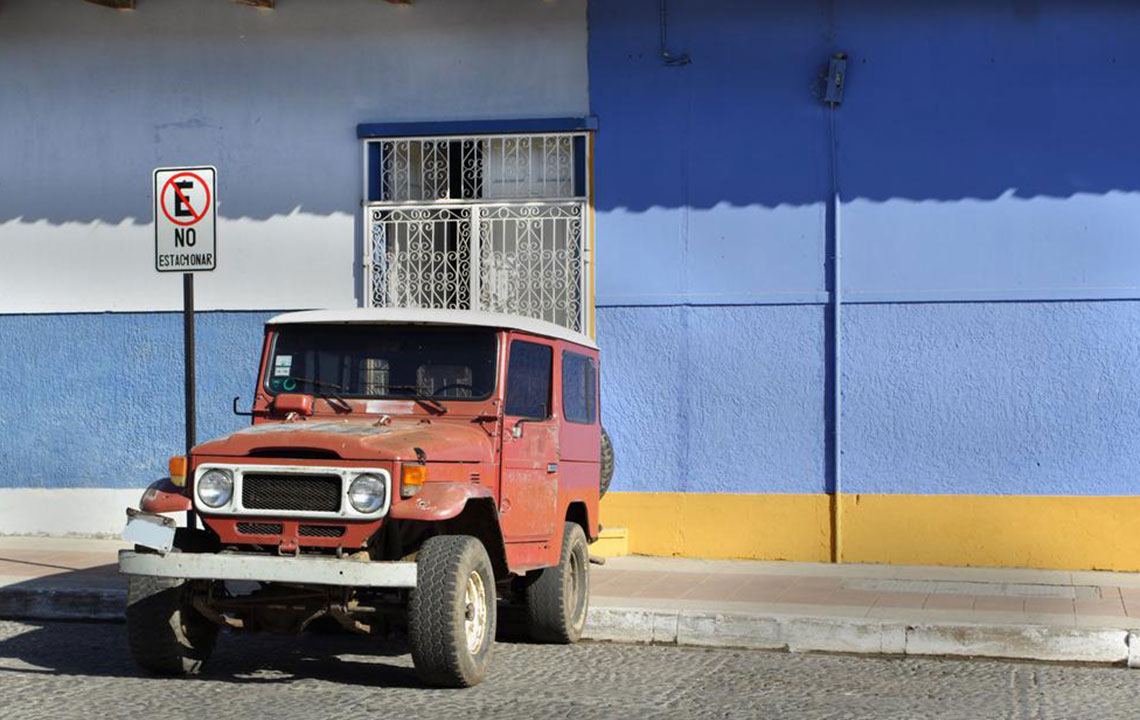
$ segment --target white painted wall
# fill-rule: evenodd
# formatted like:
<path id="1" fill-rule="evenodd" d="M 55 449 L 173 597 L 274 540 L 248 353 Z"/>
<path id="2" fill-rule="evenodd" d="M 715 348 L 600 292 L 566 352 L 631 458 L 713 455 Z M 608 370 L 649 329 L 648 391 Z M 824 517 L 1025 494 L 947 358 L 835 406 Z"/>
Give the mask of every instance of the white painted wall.
<path id="1" fill-rule="evenodd" d="M 0 488 L 0 535 L 97 536 L 118 537 L 127 521 L 125 511 L 128 506 L 137 508 L 144 489 L 106 489 L 100 488 L 58 489 Z M 183 521 L 183 512 L 173 515 Z"/>
<path id="2" fill-rule="evenodd" d="M 373 0 L 294 0 L 268 12 L 224 1 L 146 0 L 134 12 L 119 12 L 73 0 L 8 0 L 0 24 L 0 313 L 171 310 L 181 306 L 178 275 L 161 276 L 153 270 L 151 171 L 160 165 L 211 164 L 218 168 L 218 272 L 198 276 L 198 306 L 204 309 L 266 309 L 356 305 L 358 301 L 360 244 L 361 148 L 354 129 L 361 122 L 576 116 L 588 114 L 586 0 L 430 0 L 404 8 Z"/>
<path id="3" fill-rule="evenodd" d="M 43 219 L 32 223 L 14 220 L 0 224 L 0 288 L 0 312 L 60 312 L 180 310 L 182 306 L 181 273 L 159 273 L 154 270 L 154 236 L 151 226 L 125 220 L 118 223 L 98 222 L 53 224 Z M 218 219 L 218 266 L 215 271 L 197 274 L 195 282 L 196 307 L 201 310 L 330 307 L 354 306 L 354 217 L 342 212 L 320 215 L 295 211 L 287 215 L 274 215 L 264 219 Z"/>

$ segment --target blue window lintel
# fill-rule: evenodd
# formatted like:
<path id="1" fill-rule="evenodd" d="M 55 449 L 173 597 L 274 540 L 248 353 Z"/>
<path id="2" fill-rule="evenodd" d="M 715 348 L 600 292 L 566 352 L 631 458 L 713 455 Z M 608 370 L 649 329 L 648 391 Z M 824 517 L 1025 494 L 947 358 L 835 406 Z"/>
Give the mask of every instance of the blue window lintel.
<path id="1" fill-rule="evenodd" d="M 463 135 L 595 131 L 599 128 L 596 116 L 580 117 L 542 118 L 424 122 L 362 123 L 357 125 L 357 137 L 363 138 Z"/>

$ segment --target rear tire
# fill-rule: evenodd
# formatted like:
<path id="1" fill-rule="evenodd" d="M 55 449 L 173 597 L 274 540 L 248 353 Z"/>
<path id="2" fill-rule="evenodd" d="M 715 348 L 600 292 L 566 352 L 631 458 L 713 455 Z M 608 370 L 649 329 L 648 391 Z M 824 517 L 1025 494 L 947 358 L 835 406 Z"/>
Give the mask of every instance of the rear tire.
<path id="1" fill-rule="evenodd" d="M 199 672 L 213 650 L 219 628 L 192 607 L 188 585 L 185 580 L 131 575 L 128 582 L 128 603 L 126 618 L 129 649 L 134 660 L 143 670 L 158 675 L 187 675 Z"/>
<path id="2" fill-rule="evenodd" d="M 603 497 L 609 489 L 614 472 L 615 462 L 615 456 L 612 442 L 604 427 L 601 430 L 600 465 L 600 476 L 599 497 Z"/>
<path id="3" fill-rule="evenodd" d="M 417 587 L 411 591 L 408 611 L 409 639 L 417 675 L 427 684 L 443 687 L 470 687 L 482 681 L 489 665 L 497 626 L 496 584 L 490 560 L 482 543 L 473 536 L 435 536 L 426 541 L 417 553 Z"/>
<path id="4" fill-rule="evenodd" d="M 559 565 L 543 569 L 535 582 L 525 588 L 528 632 L 533 640 L 540 642 L 567 644 L 577 642 L 580 638 L 585 624 L 589 600 L 589 558 L 586 536 L 581 526 L 568 521 L 565 525 Z"/>

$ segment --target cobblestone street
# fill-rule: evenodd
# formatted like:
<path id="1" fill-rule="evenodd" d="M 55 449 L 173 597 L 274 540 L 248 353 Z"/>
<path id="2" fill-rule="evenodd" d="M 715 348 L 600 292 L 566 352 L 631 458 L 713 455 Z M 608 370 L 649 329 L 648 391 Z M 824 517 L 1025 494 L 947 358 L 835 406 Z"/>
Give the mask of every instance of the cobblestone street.
<path id="1" fill-rule="evenodd" d="M 483 685 L 467 691 L 425 689 L 417 683 L 406 648 L 349 636 L 223 636 L 205 675 L 190 679 L 157 679 L 139 676 L 126 654 L 122 624 L 0 622 L 0 718 L 41 718 L 305 718 L 387 717 L 410 718 L 708 718 L 1135 718 L 1140 699 L 1140 673 L 1119 668 L 932 659 L 894 659 L 630 645 L 584 644 L 568 647 L 498 643 L 491 674 Z"/>

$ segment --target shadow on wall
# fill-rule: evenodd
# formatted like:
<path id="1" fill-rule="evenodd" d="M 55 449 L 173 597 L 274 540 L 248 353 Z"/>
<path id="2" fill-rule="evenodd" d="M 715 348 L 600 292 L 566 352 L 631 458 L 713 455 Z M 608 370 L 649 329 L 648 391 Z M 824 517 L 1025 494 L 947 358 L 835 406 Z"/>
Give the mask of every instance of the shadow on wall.
<path id="1" fill-rule="evenodd" d="M 368 0 L 288 3 L 269 13 L 228 2 L 200 4 L 166 0 L 149 0 L 133 13 L 122 13 L 70 0 L 5 2 L 0 27 L 0 128 L 0 223 L 11 219 L 150 223 L 150 172 L 158 166 L 211 163 L 219 167 L 218 211 L 222 217 L 263 219 L 299 210 L 311 214 L 357 213 L 361 190 L 361 148 L 354 131 L 359 122 L 585 115 L 587 100 L 585 0 L 545 3 L 440 1 L 404 8 Z"/>
<path id="2" fill-rule="evenodd" d="M 1127 90 L 1140 68 L 1131 43 L 1140 31 L 1140 9 L 1130 2 L 1073 3 L 1026 0 L 915 3 L 897 0 L 834 3 L 670 0 L 667 43 L 692 57 L 692 64 L 668 68 L 657 55 L 657 0 L 590 4 L 588 102 L 601 121 L 596 154 L 599 210 L 624 208 L 809 205 L 822 202 L 830 191 L 826 110 L 818 99 L 826 57 L 837 49 L 850 53 L 849 82 L 837 119 L 841 180 L 846 198 L 940 200 L 1049 196 L 1136 190 L 1140 148 L 1131 131 L 1140 100 Z M 221 2 L 204 11 L 172 0 L 156 0 L 128 15 L 66 0 L 8 3 L 0 30 L 0 104 L 11 110 L 0 144 L 0 220 L 149 222 L 149 171 L 162 164 L 211 161 L 219 165 L 221 216 L 262 218 L 291 213 L 355 213 L 360 191 L 357 121 L 583 115 L 586 105 L 584 2 L 539 3 L 522 13 L 516 3 L 439 3 L 400 9 L 360 0 L 335 12 L 311 3 L 293 4 L 268 14 Z"/>
<path id="3" fill-rule="evenodd" d="M 598 303 L 604 305 L 826 303 L 828 251 L 825 236 L 835 163 L 841 197 L 845 296 L 854 301 L 1080 299 L 1140 297 L 1133 269 L 1140 261 L 1132 229 L 1140 220 L 1140 144 L 1132 140 L 1132 120 L 1140 111 L 1140 98 L 1122 90 L 1140 70 L 1140 59 L 1129 50 L 1140 27 L 1140 10 L 1134 3 L 984 2 L 873 0 L 817 3 L 671 0 L 667 46 L 692 57 L 691 65 L 667 66 L 657 53 L 656 1 L 591 5 L 591 103 L 600 123 L 595 155 L 598 220 Z M 843 104 L 832 112 L 819 100 L 828 57 L 839 49 L 850 54 Z"/>
<path id="4" fill-rule="evenodd" d="M 830 192 L 827 110 L 819 98 L 828 55 L 841 49 L 849 54 L 847 89 L 836 117 L 840 180 L 845 199 L 920 200 L 996 199 L 1010 192 L 1020 198 L 1138 190 L 1140 149 L 1132 130 L 1140 99 L 1126 90 L 1140 69 L 1133 45 L 1140 28 L 1140 8 L 1129 2 L 1072 3 L 1029 0 L 912 3 L 905 0 L 870 0 L 836 3 L 670 0 L 667 45 L 692 57 L 691 65 L 668 67 L 657 54 L 656 0 L 590 4 L 591 102 L 601 124 L 596 153 L 598 209 L 639 211 L 655 207 L 777 206 L 824 203 Z"/>
<path id="5" fill-rule="evenodd" d="M 817 492 L 823 485 L 825 210 L 832 187 L 828 112 L 818 99 L 822 69 L 835 49 L 850 53 L 849 83 L 836 122 L 848 292 L 916 299 L 916 289 L 1051 298 L 1137 295 L 1140 145 L 1131 136 L 1140 98 L 1129 91 L 1140 65 L 1132 46 L 1140 28 L 1140 9 L 1128 2 L 1099 3 L 869 0 L 834 3 L 669 0 L 669 48 L 693 57 L 684 67 L 666 67 L 657 55 L 657 0 L 595 1 L 589 8 L 589 103 L 600 122 L 596 151 L 599 305 L 706 305 L 689 311 L 607 308 L 600 313 L 607 417 L 635 418 L 613 429 L 619 452 L 617 489 Z M 584 114 L 586 103 L 583 3 L 423 3 L 406 12 L 364 0 L 330 13 L 316 3 L 295 3 L 269 14 L 218 2 L 206 12 L 172 0 L 151 0 L 135 14 L 117 14 L 74 0 L 6 3 L 0 29 L 0 103 L 13 130 L 0 135 L 0 220 L 148 222 L 150 172 L 155 165 L 212 158 L 221 168 L 220 215 L 265 218 L 301 207 L 309 214 L 358 216 L 360 146 L 352 131 L 358 121 Z M 178 346 L 160 348 L 125 331 L 61 319 L 49 332 L 36 329 L 26 350 L 0 342 L 0 367 L 45 368 L 28 386 L 0 393 L 0 422 L 18 431 L 0 449 L 0 465 L 62 473 L 61 446 L 86 459 L 79 484 L 139 485 L 181 440 Z M 889 377 L 918 416 L 933 424 L 962 391 L 1007 400 L 1036 383 L 1004 380 L 1007 347 L 1039 348 L 1015 333 L 1057 337 L 1050 313 L 1026 319 L 1012 312 L 928 326 L 918 314 L 859 325 L 854 342 L 894 329 L 901 345 L 939 329 L 945 354 Z M 251 388 L 259 320 L 247 315 L 224 335 L 249 344 L 209 359 L 220 403 Z M 972 364 L 947 362 L 979 337 L 996 338 L 990 384 L 975 382 Z M 309 239 L 349 233 L 347 221 L 333 229 L 296 231 L 309 250 L 357 265 L 360 251 L 334 253 Z M 1041 377 L 1097 372 L 1097 364 L 1067 351 Z M 1119 335 L 1105 335 L 1098 348 L 1109 368 L 1129 367 Z M 1102 411 L 1111 396 L 1123 411 L 1126 396 L 1089 393 L 1058 409 Z M 93 388 L 121 389 L 87 417 L 74 417 Z M 1097 328 L 1133 327 L 1131 309 L 1121 304 Z M 780 391 L 751 406 L 739 387 L 760 385 Z M 105 481 L 108 458 L 134 462 L 123 477 Z M 176 317 L 169 316 L 148 332 L 178 339 Z M 204 416 L 203 438 L 238 419 Z M 1051 407 L 1027 416 L 1026 425 L 1063 416 Z M 99 356 L 75 356 L 76 331 Z M 676 334 L 677 323 L 689 323 L 704 346 Z M 961 376 L 926 379 L 940 367 L 963 368 Z M 159 361 L 168 363 L 158 390 L 148 384 Z M 1099 388 L 1112 384 L 1099 376 L 1067 386 Z M 866 415 L 889 418 L 892 408 L 867 404 Z M 105 332 L 121 333 L 122 343 L 107 350 Z M 878 423 L 885 444 L 899 426 Z M 89 109 L 93 91 L 104 99 L 99 113 Z M 249 294 L 264 308 L 266 294 L 256 287 Z M 913 386 L 946 393 L 905 394 Z M 76 423 L 106 424 L 73 433 Z M 193 73 L 175 72 L 190 57 Z"/>
<path id="6" fill-rule="evenodd" d="M 837 49 L 850 54 L 844 103 L 834 111 L 841 206 L 844 299 L 857 304 L 843 310 L 844 462 L 849 485 L 879 492 L 1066 493 L 1129 492 L 1136 439 L 1109 432 L 1123 450 L 1099 452 L 1105 419 L 1131 414 L 1128 386 L 1137 303 L 1104 303 L 1073 308 L 1054 301 L 1140 298 L 1135 230 L 1140 221 L 1140 145 L 1131 136 L 1140 98 L 1126 91 L 1140 64 L 1131 48 L 1140 26 L 1140 7 L 1123 1 L 1099 3 L 863 0 L 819 3 L 669 0 L 668 50 L 691 55 L 691 64 L 670 68 L 658 57 L 656 0 L 590 5 L 591 102 L 601 127 L 596 144 L 599 336 L 604 352 L 604 411 L 619 455 L 615 491 L 819 492 L 827 488 L 828 346 L 827 309 L 831 252 L 825 234 L 833 182 L 829 111 L 819 99 L 826 60 Z M 995 300 L 1049 300 L 1041 304 L 988 303 Z M 914 302 L 957 302 L 938 306 L 899 305 Z"/>

